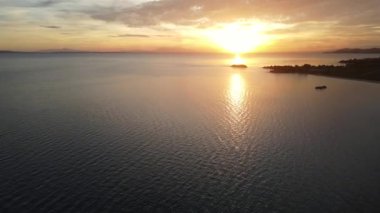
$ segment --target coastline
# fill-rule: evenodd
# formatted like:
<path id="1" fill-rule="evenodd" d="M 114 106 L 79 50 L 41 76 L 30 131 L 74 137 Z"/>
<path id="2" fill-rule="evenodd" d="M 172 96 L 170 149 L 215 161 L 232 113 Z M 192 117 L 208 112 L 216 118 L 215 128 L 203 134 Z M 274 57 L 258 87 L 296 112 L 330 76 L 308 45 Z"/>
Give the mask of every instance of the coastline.
<path id="1" fill-rule="evenodd" d="M 322 76 L 339 78 L 353 80 L 359 80 L 374 83 L 380 83 L 380 58 L 366 58 L 364 59 L 357 59 L 343 60 L 338 63 L 342 64 L 338 66 L 332 65 L 316 65 L 305 64 L 302 66 L 295 65 L 295 66 L 288 65 L 282 66 L 273 65 L 271 66 L 264 66 L 263 69 L 269 69 L 271 73 L 282 74 L 292 73 L 295 74 L 308 74 Z"/>

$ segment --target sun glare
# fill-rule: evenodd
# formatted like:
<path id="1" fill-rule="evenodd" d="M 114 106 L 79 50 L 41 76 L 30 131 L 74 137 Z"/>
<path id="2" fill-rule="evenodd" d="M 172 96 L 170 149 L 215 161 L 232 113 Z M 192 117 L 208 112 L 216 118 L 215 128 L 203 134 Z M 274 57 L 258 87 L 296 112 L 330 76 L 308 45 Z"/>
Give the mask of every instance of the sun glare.
<path id="1" fill-rule="evenodd" d="M 268 38 L 264 34 L 265 29 L 265 25 L 261 24 L 257 24 L 251 25 L 244 23 L 235 23 L 231 24 L 227 24 L 217 29 L 209 31 L 209 36 L 211 39 L 225 50 L 236 54 L 240 54 L 249 52 L 255 50 L 258 46 L 262 45 L 266 42 Z"/>
<path id="2" fill-rule="evenodd" d="M 241 64 L 245 64 L 245 60 L 240 57 L 240 55 L 236 55 L 232 62 L 232 64 L 238 65 Z"/>
<path id="3" fill-rule="evenodd" d="M 240 74 L 236 73 L 232 75 L 230 79 L 230 86 L 229 95 L 230 101 L 233 107 L 235 112 L 238 112 L 242 106 L 244 101 L 245 91 L 245 83 L 243 78 Z"/>

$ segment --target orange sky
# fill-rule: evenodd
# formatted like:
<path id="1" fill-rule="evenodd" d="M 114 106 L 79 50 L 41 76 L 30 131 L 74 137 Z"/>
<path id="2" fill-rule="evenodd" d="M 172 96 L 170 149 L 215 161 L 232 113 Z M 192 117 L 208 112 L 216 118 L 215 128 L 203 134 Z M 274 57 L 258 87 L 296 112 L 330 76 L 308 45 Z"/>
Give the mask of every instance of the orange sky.
<path id="1" fill-rule="evenodd" d="M 380 1 L 376 0 L 349 1 L 343 0 L 322 0 L 318 1 L 304 0 L 291 0 L 287 1 L 271 0 L 264 1 L 250 0 L 162 0 L 158 1 L 136 0 L 103 0 L 99 1 L 83 0 L 1 0 L 0 5 L 0 50 L 23 50 L 29 51 L 66 48 L 78 50 L 101 51 L 147 51 L 170 52 L 278 52 L 301 51 L 321 51 L 349 47 L 373 47 L 380 43 Z"/>

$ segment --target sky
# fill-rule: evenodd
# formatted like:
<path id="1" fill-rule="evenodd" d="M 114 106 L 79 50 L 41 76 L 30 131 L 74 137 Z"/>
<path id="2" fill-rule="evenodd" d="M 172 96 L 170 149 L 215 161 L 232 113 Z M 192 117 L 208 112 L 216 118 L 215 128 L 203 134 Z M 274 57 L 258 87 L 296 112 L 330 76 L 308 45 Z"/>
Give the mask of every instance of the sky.
<path id="1" fill-rule="evenodd" d="M 236 53 L 255 52 L 298 52 L 323 51 L 349 47 L 361 48 L 378 47 L 380 43 L 380 0 L 214 0 L 77 0 L 0 0 L 0 50 L 30 51 L 68 49 L 92 51 L 142 51 L 165 52 L 232 52 Z"/>

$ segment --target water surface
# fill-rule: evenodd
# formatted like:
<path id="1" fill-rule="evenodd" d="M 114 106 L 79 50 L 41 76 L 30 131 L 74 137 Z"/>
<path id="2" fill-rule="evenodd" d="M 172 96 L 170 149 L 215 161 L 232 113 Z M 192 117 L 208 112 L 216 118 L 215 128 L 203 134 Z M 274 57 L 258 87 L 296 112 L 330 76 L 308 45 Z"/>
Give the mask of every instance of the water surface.
<path id="1" fill-rule="evenodd" d="M 100 54 L 1 54 L 0 62 L 0 212 L 136 212 L 140 211 L 165 212 L 374 212 L 380 208 L 380 84 L 310 75 L 278 75 L 262 70 L 261 66 L 275 64 L 335 64 L 338 60 L 368 55 L 317 54 L 301 55 L 260 55 L 247 57 L 250 68 L 243 70 L 228 68 L 230 56 L 193 55 Z M 322 84 L 329 87 L 324 91 L 315 91 L 313 86 Z"/>

